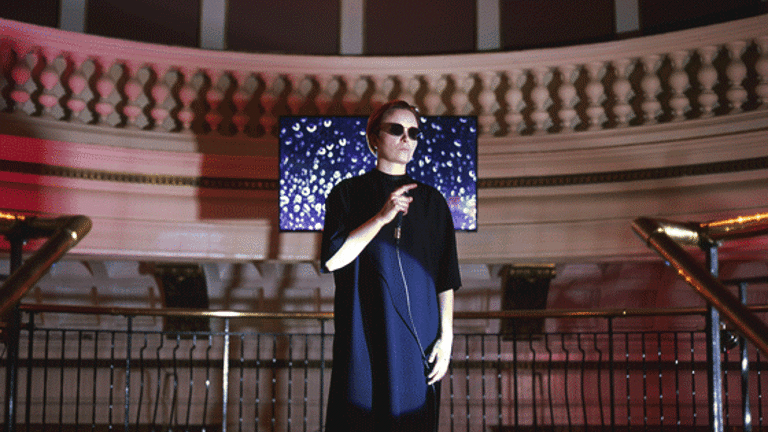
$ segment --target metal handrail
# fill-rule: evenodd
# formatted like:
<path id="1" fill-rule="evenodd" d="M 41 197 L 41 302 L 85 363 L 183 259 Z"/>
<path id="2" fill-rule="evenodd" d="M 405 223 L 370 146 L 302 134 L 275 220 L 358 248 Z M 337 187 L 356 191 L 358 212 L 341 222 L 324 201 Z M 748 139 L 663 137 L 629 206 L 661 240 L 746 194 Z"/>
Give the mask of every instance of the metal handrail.
<path id="1" fill-rule="evenodd" d="M 684 279 L 691 286 L 711 305 L 721 313 L 734 327 L 739 332 L 768 356 L 768 326 L 756 316 L 754 312 L 745 306 L 714 276 L 699 264 L 681 245 L 701 245 L 726 240 L 759 236 L 768 233 L 768 212 L 751 216 L 701 223 L 682 223 L 646 218 L 637 218 L 632 225 L 634 231 L 652 248 L 671 264 Z"/>
<path id="2" fill-rule="evenodd" d="M 52 264 L 59 260 L 63 255 L 78 243 L 90 230 L 92 226 L 91 220 L 85 216 L 78 215 L 53 218 L 23 217 L 0 218 L 0 233 L 10 238 L 14 237 L 24 240 L 34 238 L 48 237 L 47 241 L 5 280 L 0 288 L 0 317 L 4 316 L 14 308 L 31 287 L 35 285 L 47 272 Z"/>
<path id="3" fill-rule="evenodd" d="M 20 310 L 28 312 L 49 313 L 68 313 L 97 314 L 119 316 L 152 316 L 198 318 L 305 320 L 330 320 L 334 318 L 334 312 L 273 312 L 187 309 L 183 308 L 144 308 L 112 307 L 42 304 L 20 304 Z M 467 319 L 552 318 L 602 318 L 664 316 L 680 316 L 703 315 L 708 311 L 705 307 L 678 307 L 672 308 L 576 309 L 520 310 L 492 311 L 455 311 L 454 319 Z M 753 313 L 768 313 L 768 304 L 762 305 L 745 306 Z"/>

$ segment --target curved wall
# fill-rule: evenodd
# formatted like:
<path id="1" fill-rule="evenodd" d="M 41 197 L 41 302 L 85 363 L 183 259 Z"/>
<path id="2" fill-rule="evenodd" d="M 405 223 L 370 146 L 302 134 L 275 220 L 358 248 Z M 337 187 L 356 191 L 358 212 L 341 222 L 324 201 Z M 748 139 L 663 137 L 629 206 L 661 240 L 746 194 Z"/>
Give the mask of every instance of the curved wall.
<path id="1" fill-rule="evenodd" d="M 275 123 L 280 114 L 359 114 L 388 99 L 402 98 L 417 104 L 425 114 L 476 114 L 482 127 L 479 143 L 479 232 L 458 234 L 460 255 L 464 263 L 611 261 L 644 259 L 652 255 L 630 231 L 630 222 L 639 215 L 698 221 L 765 210 L 768 199 L 768 149 L 765 132 L 768 127 L 768 16 L 645 38 L 567 48 L 504 53 L 413 57 L 325 57 L 235 54 L 158 46 L 83 35 L 2 20 L 0 106 L 2 209 L 9 212 L 88 215 L 95 221 L 91 234 L 72 252 L 80 255 L 140 259 L 315 261 L 319 237 L 313 234 L 278 234 Z M 765 244 L 757 241 L 738 253 L 726 247 L 724 256 L 751 258 L 764 256 Z"/>

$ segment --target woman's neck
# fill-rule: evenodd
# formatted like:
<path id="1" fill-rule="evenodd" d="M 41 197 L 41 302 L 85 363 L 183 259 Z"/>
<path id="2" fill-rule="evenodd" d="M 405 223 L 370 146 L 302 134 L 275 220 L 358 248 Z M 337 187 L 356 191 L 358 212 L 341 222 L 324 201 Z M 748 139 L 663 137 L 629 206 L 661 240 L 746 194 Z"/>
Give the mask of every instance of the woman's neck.
<path id="1" fill-rule="evenodd" d="M 392 163 L 378 159 L 376 168 L 380 171 L 386 174 L 393 175 L 397 175 L 397 176 L 406 174 L 406 169 L 405 165 Z"/>

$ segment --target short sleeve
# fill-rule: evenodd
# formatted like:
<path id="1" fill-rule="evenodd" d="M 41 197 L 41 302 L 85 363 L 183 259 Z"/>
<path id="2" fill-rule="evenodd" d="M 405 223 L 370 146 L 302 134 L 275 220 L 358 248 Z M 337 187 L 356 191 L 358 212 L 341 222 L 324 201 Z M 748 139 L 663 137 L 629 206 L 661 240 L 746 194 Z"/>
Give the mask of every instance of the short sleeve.
<path id="1" fill-rule="evenodd" d="M 444 198 L 440 194 L 441 207 L 440 216 L 442 220 L 440 226 L 443 230 L 442 235 L 443 240 L 439 262 L 438 282 L 436 286 L 438 293 L 452 289 L 457 291 L 461 286 L 461 281 L 454 225 L 450 210 Z"/>
<path id="2" fill-rule="evenodd" d="M 349 230 L 348 226 L 349 220 L 347 216 L 349 212 L 349 200 L 344 198 L 343 188 L 343 184 L 339 184 L 331 190 L 325 204 L 326 209 L 324 225 L 322 236 L 320 260 L 322 272 L 327 273 L 331 272 L 326 267 L 326 262 L 337 252 L 344 242 L 349 234 Z"/>

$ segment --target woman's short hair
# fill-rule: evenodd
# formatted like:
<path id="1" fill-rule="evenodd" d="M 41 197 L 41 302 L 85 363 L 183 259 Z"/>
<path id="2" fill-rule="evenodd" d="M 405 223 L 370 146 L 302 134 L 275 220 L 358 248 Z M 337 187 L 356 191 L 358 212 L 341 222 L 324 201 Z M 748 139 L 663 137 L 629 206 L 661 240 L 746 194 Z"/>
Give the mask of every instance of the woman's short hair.
<path id="1" fill-rule="evenodd" d="M 376 156 L 376 152 L 371 145 L 370 136 L 378 136 L 383 118 L 390 112 L 397 110 L 406 110 L 411 112 L 414 116 L 418 125 L 420 116 L 417 108 L 402 100 L 396 100 L 385 103 L 374 111 L 368 118 L 366 129 L 366 139 L 369 150 Z"/>

